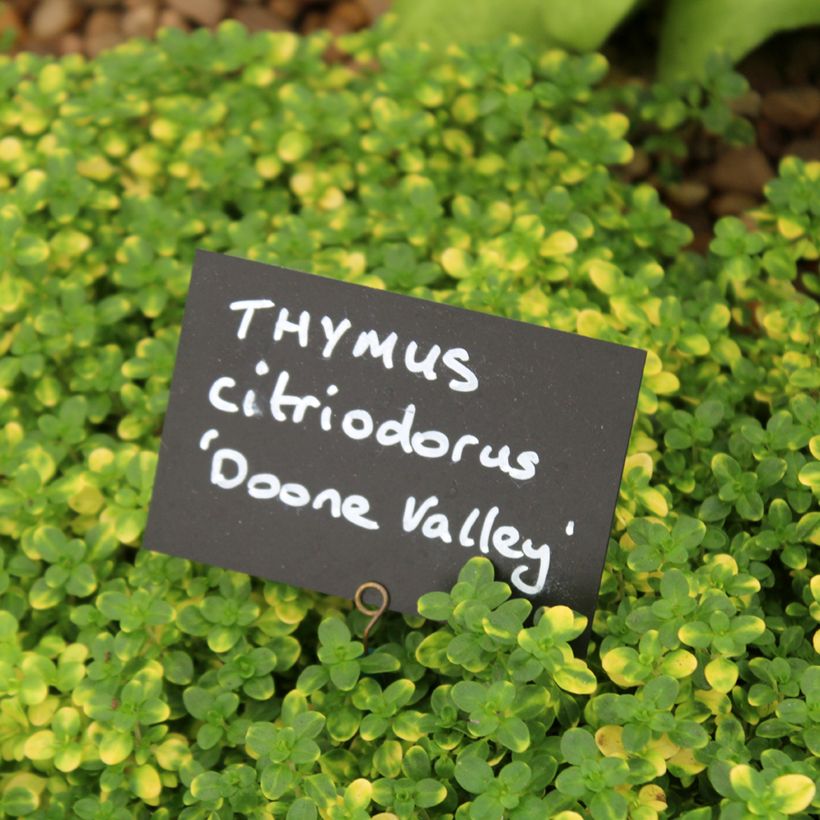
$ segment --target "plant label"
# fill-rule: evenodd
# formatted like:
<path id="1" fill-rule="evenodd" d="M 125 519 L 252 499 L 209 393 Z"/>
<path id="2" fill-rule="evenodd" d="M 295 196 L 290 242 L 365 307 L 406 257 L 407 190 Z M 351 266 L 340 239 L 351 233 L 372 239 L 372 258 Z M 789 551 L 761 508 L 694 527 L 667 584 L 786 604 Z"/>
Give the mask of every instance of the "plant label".
<path id="1" fill-rule="evenodd" d="M 567 604 L 592 619 L 645 358 L 645 351 L 216 253 L 197 252 L 187 301 L 144 544 L 151 549 L 351 599 L 360 583 L 374 579 L 388 587 L 391 609 L 415 613 L 417 599 L 428 591 L 451 588 L 464 561 L 478 553 L 489 557 L 516 595 L 529 597 L 534 604 Z"/>

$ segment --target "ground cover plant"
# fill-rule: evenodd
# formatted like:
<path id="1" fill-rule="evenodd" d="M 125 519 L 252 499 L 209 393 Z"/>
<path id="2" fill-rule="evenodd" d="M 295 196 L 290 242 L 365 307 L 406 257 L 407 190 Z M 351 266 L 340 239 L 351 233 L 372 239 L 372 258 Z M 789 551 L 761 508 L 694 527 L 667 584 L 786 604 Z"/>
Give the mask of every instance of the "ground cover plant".
<path id="1" fill-rule="evenodd" d="M 817 365 L 820 164 L 786 159 L 757 212 L 720 221 L 707 256 L 685 252 L 690 230 L 672 219 L 653 188 L 619 180 L 635 141 L 662 152 L 686 122 L 727 134 L 739 131 L 725 104 L 738 80 L 718 71 L 704 92 L 606 88 L 604 58 L 531 51 L 515 41 L 453 52 L 445 64 L 422 48 L 399 48 L 370 31 L 344 41 L 350 61 L 324 64 L 325 38 L 266 33 L 250 39 L 238 25 L 224 24 L 216 34 L 166 32 L 155 45 L 134 41 L 92 62 L 21 57 L 0 59 L 0 308 L 3 314 L 0 373 L 0 815 L 52 818 L 413 817 L 603 818 L 809 816 L 818 810 L 820 573 L 812 549 L 820 539 L 820 370 Z M 418 617 L 384 618 L 365 653 L 361 641 L 365 619 L 339 599 L 139 550 L 190 266 L 197 245 L 646 348 L 649 355 L 587 659 L 575 658 L 570 645 L 585 624 L 567 607 L 546 608 L 531 623 L 528 602 L 513 598 L 484 558 L 468 562 L 452 591 L 424 596 Z"/>

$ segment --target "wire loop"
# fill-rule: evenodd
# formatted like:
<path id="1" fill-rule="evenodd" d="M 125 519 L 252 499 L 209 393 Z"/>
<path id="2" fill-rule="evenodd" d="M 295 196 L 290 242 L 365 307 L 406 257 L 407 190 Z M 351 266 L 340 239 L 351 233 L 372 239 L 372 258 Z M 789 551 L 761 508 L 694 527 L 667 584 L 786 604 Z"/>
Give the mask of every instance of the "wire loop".
<path id="1" fill-rule="evenodd" d="M 363 639 L 363 645 L 365 653 L 367 652 L 369 635 L 381 616 L 387 608 L 389 603 L 389 594 L 385 586 L 380 583 L 373 581 L 369 581 L 361 584 L 356 591 L 354 598 L 354 602 L 357 609 L 366 616 L 370 616 L 370 620 L 364 630 Z M 363 600 L 363 593 L 369 589 L 375 589 L 381 596 L 381 602 L 379 606 L 374 609 L 367 606 Z"/>

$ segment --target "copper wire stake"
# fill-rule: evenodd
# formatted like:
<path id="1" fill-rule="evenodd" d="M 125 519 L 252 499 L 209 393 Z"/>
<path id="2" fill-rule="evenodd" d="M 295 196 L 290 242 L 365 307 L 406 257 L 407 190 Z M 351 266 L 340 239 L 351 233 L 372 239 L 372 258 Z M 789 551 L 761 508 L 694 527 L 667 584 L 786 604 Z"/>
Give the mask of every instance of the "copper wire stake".
<path id="1" fill-rule="evenodd" d="M 356 591 L 354 598 L 354 602 L 358 610 L 363 614 L 371 618 L 364 630 L 363 639 L 364 652 L 367 653 L 368 649 L 368 640 L 370 632 L 389 605 L 389 594 L 385 586 L 380 583 L 373 581 L 369 581 L 361 584 Z M 363 593 L 369 589 L 375 589 L 381 596 L 381 602 L 377 609 L 371 609 L 363 602 Z"/>

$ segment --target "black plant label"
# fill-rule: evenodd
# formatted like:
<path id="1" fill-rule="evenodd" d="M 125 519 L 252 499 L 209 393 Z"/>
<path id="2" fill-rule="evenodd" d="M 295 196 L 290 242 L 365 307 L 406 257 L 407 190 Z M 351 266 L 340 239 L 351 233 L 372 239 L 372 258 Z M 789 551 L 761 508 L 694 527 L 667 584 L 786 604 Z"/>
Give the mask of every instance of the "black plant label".
<path id="1" fill-rule="evenodd" d="M 645 359 L 642 350 L 225 255 L 197 251 L 187 300 L 144 545 L 154 550 L 348 598 L 365 581 L 379 581 L 389 590 L 391 609 L 413 613 L 422 593 L 450 589 L 466 559 L 483 554 L 492 560 L 498 577 L 535 604 L 566 604 L 592 619 Z"/>

